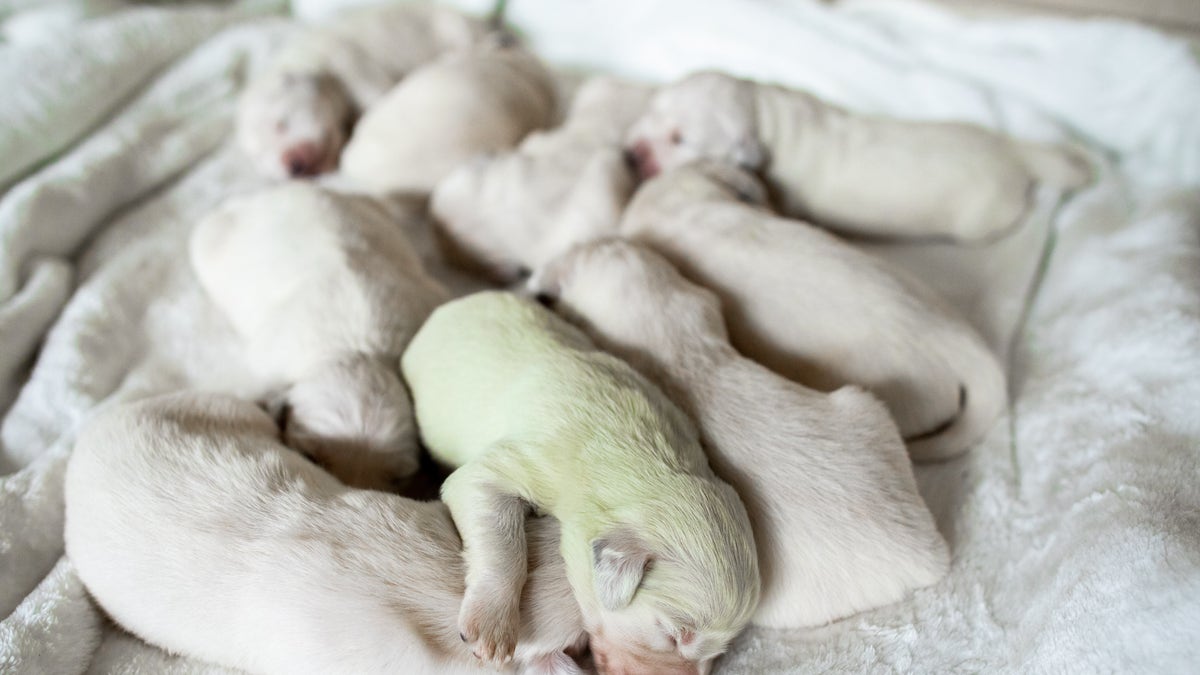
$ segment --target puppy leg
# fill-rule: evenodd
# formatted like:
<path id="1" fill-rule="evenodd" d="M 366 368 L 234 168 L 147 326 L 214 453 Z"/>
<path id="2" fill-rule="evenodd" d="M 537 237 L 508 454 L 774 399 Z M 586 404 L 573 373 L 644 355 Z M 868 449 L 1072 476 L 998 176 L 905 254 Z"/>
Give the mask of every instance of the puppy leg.
<path id="1" fill-rule="evenodd" d="M 443 484 L 442 496 L 461 535 L 467 567 L 464 597 L 457 624 L 464 641 L 472 644 L 475 657 L 496 666 L 504 665 L 513 658 L 520 626 L 520 599 L 527 572 L 526 537 L 524 528 L 527 505 L 518 495 L 524 493 L 501 471 L 504 450 L 493 451 L 455 471 Z"/>

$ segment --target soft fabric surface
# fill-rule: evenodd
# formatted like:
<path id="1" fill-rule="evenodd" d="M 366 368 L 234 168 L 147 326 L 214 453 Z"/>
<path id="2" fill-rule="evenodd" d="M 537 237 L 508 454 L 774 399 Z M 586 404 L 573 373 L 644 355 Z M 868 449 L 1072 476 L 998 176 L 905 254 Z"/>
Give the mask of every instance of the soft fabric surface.
<path id="1" fill-rule="evenodd" d="M 662 80 L 704 66 L 800 85 L 853 108 L 907 117 L 972 120 L 1028 138 L 1073 140 L 1087 148 L 1099 167 L 1097 184 L 1065 200 L 1046 192 L 1020 233 L 986 248 L 886 247 L 880 253 L 901 262 L 945 293 L 1011 361 L 1012 411 L 978 448 L 957 461 L 918 469 L 918 482 L 955 554 L 949 577 L 905 602 L 805 632 L 747 631 L 721 665 L 721 672 L 1082 672 L 1139 670 L 1194 672 L 1200 650 L 1200 303 L 1200 70 L 1185 44 L 1124 23 L 1037 20 L 969 22 L 917 4 L 858 1 L 832 8 L 777 0 L 706 0 L 702 16 L 685 0 L 649 0 L 617 6 L 604 0 L 511 0 L 509 14 L 539 52 L 557 64 Z M 0 114 L 0 346 L 0 612 L 0 671 L 22 673 L 139 672 L 200 673 L 219 669 L 163 653 L 105 622 L 62 557 L 62 472 L 77 425 L 97 407 L 115 400 L 188 386 L 247 391 L 228 330 L 197 289 L 184 256 L 186 235 L 198 217 L 225 196 L 260 185 L 229 140 L 232 102 L 245 77 L 293 25 L 258 14 L 285 9 L 269 2 L 122 8 L 120 2 L 40 3 L 1 1 L 0 82 L 7 100 Z M 296 0 L 296 13 L 315 19 L 348 1 Z"/>

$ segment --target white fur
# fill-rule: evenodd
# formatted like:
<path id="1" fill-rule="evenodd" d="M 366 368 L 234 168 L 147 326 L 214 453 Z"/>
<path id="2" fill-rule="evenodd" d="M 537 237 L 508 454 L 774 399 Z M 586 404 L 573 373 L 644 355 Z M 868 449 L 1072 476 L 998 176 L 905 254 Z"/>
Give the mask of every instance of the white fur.
<path id="1" fill-rule="evenodd" d="M 435 306 L 447 298 L 446 290 L 424 271 L 415 251 L 387 210 L 370 197 L 338 194 L 307 183 L 293 182 L 225 202 L 197 225 L 191 239 L 191 261 L 201 285 L 245 342 L 248 360 L 267 383 L 288 388 L 279 406 L 286 416 L 286 439 L 347 482 L 362 487 L 385 487 L 417 471 L 417 440 L 410 402 L 398 374 L 398 359 L 409 339 Z"/>
<path id="2" fill-rule="evenodd" d="M 348 177 L 375 190 L 410 190 L 428 192 L 458 165 L 479 154 L 511 149 L 530 131 L 553 124 L 556 114 L 556 87 L 551 75 L 535 57 L 520 48 L 483 46 L 468 52 L 451 54 L 416 70 L 367 111 L 342 155 L 341 170 Z"/>
<path id="3" fill-rule="evenodd" d="M 239 100 L 237 131 L 240 144 L 263 174 L 274 178 L 325 173 L 334 169 L 354 118 L 381 97 L 413 69 L 449 51 L 465 49 L 483 39 L 487 32 L 483 23 L 449 9 L 433 6 L 391 3 L 351 10 L 328 22 L 308 28 L 284 45 L 265 70 L 253 79 Z"/>
<path id="4" fill-rule="evenodd" d="M 653 89 L 602 75 L 588 80 L 577 90 L 565 122 L 553 130 L 532 132 L 514 152 L 479 158 L 460 166 L 437 185 L 430 204 L 459 263 L 482 269 L 490 276 L 504 282 L 515 280 L 523 270 L 534 270 L 575 241 L 613 232 L 634 186 L 634 177 L 619 147 L 629 126 L 643 111 Z"/>
<path id="5" fill-rule="evenodd" d="M 688 278 L 713 290 L 720 297 L 733 343 L 739 350 L 777 372 L 816 389 L 828 391 L 853 383 L 869 390 L 885 402 L 906 440 L 914 460 L 943 459 L 963 452 L 989 429 L 1006 404 L 1004 373 L 998 361 L 975 332 L 917 280 L 807 224 L 774 216 L 762 207 L 739 200 L 761 201 L 763 188 L 751 174 L 731 166 L 704 162 L 682 167 L 647 182 L 634 197 L 623 219 L 622 234 L 650 245 L 671 260 Z"/>
<path id="6" fill-rule="evenodd" d="M 453 626 L 464 583 L 459 539 L 445 507 L 437 502 L 419 502 L 392 495 L 348 488 L 277 441 L 273 421 L 253 404 L 229 397 L 187 392 L 122 405 L 98 413 L 79 436 L 66 474 L 66 551 L 92 596 L 122 627 L 170 651 L 252 673 L 278 674 L 479 672 Z M 517 658 L 539 665 L 553 663 L 572 673 L 561 651 L 580 643 L 581 622 L 557 550 L 557 526 L 547 518 L 529 522 L 531 567 L 523 603 L 522 643 Z"/>
<path id="7" fill-rule="evenodd" d="M 776 629 L 818 625 L 899 600 L 912 590 L 935 583 L 948 570 L 948 549 L 918 491 L 902 440 L 885 407 L 869 393 L 850 385 L 827 395 L 789 381 L 739 354 L 730 346 L 716 295 L 685 280 L 664 258 L 632 242 L 606 240 L 575 249 L 552 263 L 530 286 L 555 296 L 555 308 L 580 324 L 601 346 L 629 361 L 657 384 L 698 423 L 713 468 L 740 493 L 752 520 L 763 583 L 762 598 L 753 623 Z"/>
<path id="8" fill-rule="evenodd" d="M 645 116 L 630 129 L 629 144 L 645 176 L 700 158 L 728 161 L 761 172 L 782 212 L 840 230 L 876 236 L 945 237 L 963 241 L 985 240 L 1004 234 L 1022 221 L 1031 204 L 1033 188 L 1040 179 L 1071 189 L 1087 181 L 1089 172 L 1080 159 L 1060 148 L 1021 143 L 977 126 L 959 123 L 915 122 L 858 114 L 826 103 L 806 92 L 737 79 L 721 73 L 703 71 L 659 91 Z"/>

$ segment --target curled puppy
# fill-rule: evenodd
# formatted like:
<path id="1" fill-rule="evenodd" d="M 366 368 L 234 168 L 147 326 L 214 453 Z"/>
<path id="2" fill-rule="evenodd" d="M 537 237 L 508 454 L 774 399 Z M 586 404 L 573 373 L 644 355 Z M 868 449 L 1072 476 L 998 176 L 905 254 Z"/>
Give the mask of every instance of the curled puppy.
<path id="1" fill-rule="evenodd" d="M 462 596 L 464 568 L 458 535 L 444 505 L 347 487 L 279 442 L 273 421 L 252 403 L 221 395 L 186 392 L 116 406 L 99 413 L 80 433 L 66 473 L 66 552 L 90 593 L 117 623 L 144 639 L 173 652 L 253 673 L 276 674 L 478 672 L 454 622 Z M 557 526 L 551 518 L 529 521 L 530 572 L 523 599 L 518 659 L 532 671 L 550 673 L 580 672 L 563 650 L 579 647 L 586 638 L 558 550 Z"/>
<path id="2" fill-rule="evenodd" d="M 970 124 L 907 121 L 858 114 L 826 103 L 806 92 L 739 79 L 716 72 L 702 72 L 658 91 L 647 112 L 629 131 L 628 148 L 642 175 L 648 177 L 699 158 L 727 161 L 762 174 L 781 212 L 847 232 L 886 237 L 947 237 L 960 241 L 981 241 L 1001 235 L 1021 222 L 1030 206 L 1034 185 L 1041 180 L 1067 188 L 1078 187 L 1089 179 L 1082 161 L 1061 148 L 1019 142 Z"/>
<path id="3" fill-rule="evenodd" d="M 351 10 L 320 26 L 308 27 L 284 45 L 266 68 L 249 83 L 239 100 L 237 127 L 238 141 L 264 175 L 275 178 L 317 175 L 334 170 L 353 120 L 412 70 L 448 51 L 466 49 L 484 39 L 488 32 L 483 22 L 437 6 L 387 4 Z"/>
<path id="4" fill-rule="evenodd" d="M 552 130 L 532 132 L 514 152 L 476 159 L 461 165 L 439 183 L 431 198 L 431 210 L 439 222 L 449 249 L 460 265 L 477 269 L 501 283 L 513 282 L 526 270 L 534 270 L 576 241 L 615 233 L 621 212 L 634 188 L 634 177 L 619 148 L 629 126 L 642 113 L 653 89 L 603 75 L 587 80 L 576 93 L 564 124 Z"/>
<path id="5" fill-rule="evenodd" d="M 529 131 L 551 125 L 556 115 L 556 91 L 552 76 L 534 56 L 519 48 L 482 46 L 469 52 L 450 54 L 416 70 L 367 111 L 342 155 L 341 170 L 349 179 L 376 191 L 405 190 L 428 192 L 455 167 L 478 154 L 506 150 L 516 145 Z"/>
<path id="6" fill-rule="evenodd" d="M 629 241 L 605 240 L 574 249 L 552 263 L 530 284 L 533 291 L 553 299 L 555 309 L 578 322 L 599 345 L 628 361 L 657 384 L 698 423 L 713 469 L 739 492 L 751 517 L 762 577 L 762 600 L 752 622 L 772 628 L 794 628 L 824 624 L 851 614 L 900 600 L 911 590 L 935 583 L 948 569 L 948 549 L 917 489 L 904 444 L 884 405 L 864 390 L 850 385 L 825 395 L 788 380 L 737 353 L 729 342 L 716 295 L 685 280 L 664 258 Z"/>
<path id="7" fill-rule="evenodd" d="M 443 287 L 426 273 L 410 243 L 380 203 L 370 197 L 339 194 L 308 183 L 293 182 L 225 202 L 196 226 L 190 242 L 191 262 L 202 287 L 244 340 L 248 358 L 267 384 L 286 388 L 276 406 L 284 414 L 286 441 L 351 485 L 384 489 L 416 472 L 418 465 L 418 442 L 408 395 L 398 375 L 398 360 L 408 341 L 431 311 L 449 296 Z"/>
<path id="8" fill-rule="evenodd" d="M 517 610 L 525 578 L 524 513 L 530 507 L 558 518 L 562 528 L 562 554 L 598 666 L 605 672 L 703 673 L 749 621 L 759 598 L 758 566 L 747 514 L 735 492 L 711 473 L 693 425 L 660 391 L 621 361 L 596 349 L 582 333 L 535 303 L 510 294 L 488 291 L 449 303 L 433 313 L 402 358 L 402 368 L 413 395 L 422 437 L 436 460 L 459 468 L 443 483 L 442 494 L 463 539 L 468 578 L 458 626 L 483 659 L 502 664 L 517 641 Z"/>
<path id="9" fill-rule="evenodd" d="M 623 215 L 622 233 L 659 251 L 691 280 L 713 290 L 721 299 L 733 344 L 745 354 L 792 380 L 828 392 L 851 383 L 869 390 L 885 402 L 907 442 L 913 460 L 937 460 L 959 455 L 988 431 L 1006 405 L 1006 381 L 1001 365 L 976 332 L 917 280 L 805 223 L 777 217 L 764 208 L 765 190 L 752 174 L 727 164 L 698 161 L 645 182 Z"/>

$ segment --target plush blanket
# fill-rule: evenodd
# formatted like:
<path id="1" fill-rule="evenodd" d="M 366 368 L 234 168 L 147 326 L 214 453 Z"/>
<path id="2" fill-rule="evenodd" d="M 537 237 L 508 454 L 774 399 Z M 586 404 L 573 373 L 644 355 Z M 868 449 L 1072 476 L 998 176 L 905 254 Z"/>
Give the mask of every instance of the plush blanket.
<path id="1" fill-rule="evenodd" d="M 1014 236 L 986 247 L 890 246 L 871 249 L 921 275 L 964 312 L 1010 362 L 1011 411 L 973 451 L 956 461 L 917 469 L 921 489 L 954 553 L 947 579 L 904 602 L 811 630 L 779 633 L 749 629 L 720 664 L 720 672 L 1193 672 L 1200 661 L 1200 239 L 1200 66 L 1188 45 L 1127 23 L 963 20 L 925 6 L 896 2 L 849 2 L 835 8 L 780 0 L 510 1 L 508 16 L 538 52 L 558 66 L 605 71 L 659 82 L 705 66 L 797 85 L 852 108 L 913 118 L 970 120 L 1028 138 L 1070 141 L 1085 149 L 1096 164 L 1096 182 L 1072 196 L 1043 192 L 1031 217 Z M 113 401 L 185 387 L 248 391 L 232 335 L 196 287 L 184 256 L 187 232 L 199 216 L 225 197 L 260 185 L 230 141 L 231 110 L 238 88 L 294 25 L 283 2 L 242 1 L 217 6 L 0 0 L 0 191 L 0 631 L 0 671 L 13 673 L 214 672 L 220 669 L 164 653 L 113 626 L 90 601 L 63 554 L 62 472 L 79 423 Z M 304 19 L 318 19 L 348 2 L 296 0 L 291 8 Z M 491 3 L 462 0 L 472 10 Z"/>

